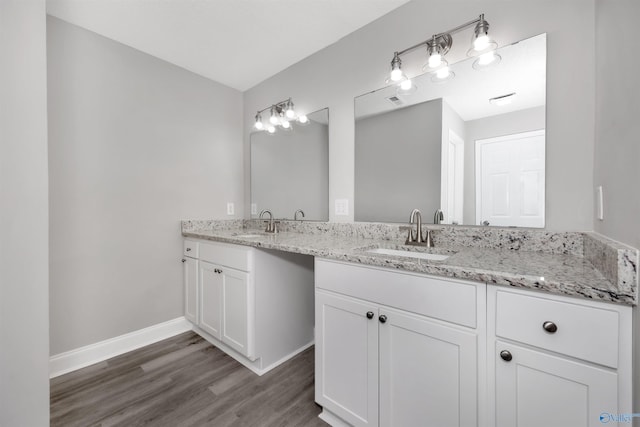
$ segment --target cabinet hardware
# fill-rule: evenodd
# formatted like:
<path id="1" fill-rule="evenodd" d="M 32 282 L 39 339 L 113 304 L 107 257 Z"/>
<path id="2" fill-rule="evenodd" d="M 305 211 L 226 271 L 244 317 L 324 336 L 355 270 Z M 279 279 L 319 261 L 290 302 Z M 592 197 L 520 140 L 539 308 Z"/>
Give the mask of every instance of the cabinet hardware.
<path id="1" fill-rule="evenodd" d="M 387 319 L 387 316 L 386 315 L 383 315 L 379 316 L 379 321 L 382 323 L 386 323 Z"/>
<path id="2" fill-rule="evenodd" d="M 187 262 L 185 261 L 187 260 L 183 258 L 181 261 L 183 263 Z"/>
<path id="3" fill-rule="evenodd" d="M 555 333 L 558 329 L 557 325 L 553 322 L 549 321 L 545 321 L 542 326 L 545 331 L 552 334 L 553 333 Z"/>
<path id="4" fill-rule="evenodd" d="M 500 352 L 500 356 L 503 360 L 508 362 L 512 360 L 512 354 L 507 350 L 503 350 Z"/>
<path id="5" fill-rule="evenodd" d="M 191 248 L 187 247 L 186 249 L 186 253 L 187 252 L 191 251 Z"/>
<path id="6" fill-rule="evenodd" d="M 372 311 L 368 311 L 366 314 L 366 316 L 368 319 L 372 319 L 374 317 L 374 313 Z"/>

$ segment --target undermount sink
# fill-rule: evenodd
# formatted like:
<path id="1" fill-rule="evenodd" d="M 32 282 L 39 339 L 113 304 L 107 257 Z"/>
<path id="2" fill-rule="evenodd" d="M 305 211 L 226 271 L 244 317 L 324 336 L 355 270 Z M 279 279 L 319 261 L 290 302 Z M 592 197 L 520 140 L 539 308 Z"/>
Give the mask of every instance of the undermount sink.
<path id="1" fill-rule="evenodd" d="M 423 259 L 427 260 L 440 261 L 447 259 L 451 255 L 446 255 L 431 253 L 400 250 L 384 248 L 376 248 L 365 251 L 369 253 L 387 255 L 412 258 Z"/>

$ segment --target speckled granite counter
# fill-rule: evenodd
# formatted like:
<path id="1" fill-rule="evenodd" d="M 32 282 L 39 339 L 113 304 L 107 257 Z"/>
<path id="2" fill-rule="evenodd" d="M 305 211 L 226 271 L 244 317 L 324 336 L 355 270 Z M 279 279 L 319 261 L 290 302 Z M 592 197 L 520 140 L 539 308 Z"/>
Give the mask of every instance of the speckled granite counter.
<path id="1" fill-rule="evenodd" d="M 411 250 L 450 255 L 446 260 L 437 261 L 370 253 L 366 251 L 373 248 L 408 249 L 403 245 L 406 228 L 400 226 L 390 227 L 398 232 L 372 233 L 369 227 L 366 232 L 349 232 L 345 225 L 324 227 L 323 223 L 309 223 L 304 227 L 314 227 L 315 230 L 284 231 L 274 235 L 252 227 L 258 224 L 253 221 L 201 222 L 183 221 L 182 234 L 188 237 L 310 255 L 318 257 L 369 265 L 483 282 L 493 284 L 541 290 L 556 294 L 580 297 L 633 306 L 637 303 L 637 277 L 638 251 L 591 233 L 548 233 L 536 230 L 515 231 L 510 229 L 489 229 L 476 229 L 461 227 L 435 227 L 434 236 L 435 248 L 412 247 Z M 451 232 L 469 237 L 454 239 L 446 234 Z M 282 225 L 285 230 L 296 229 L 296 223 Z M 444 245 L 447 236 L 456 245 Z M 504 243 L 517 241 L 516 248 Z M 537 245 L 548 250 L 533 250 Z M 477 237 L 478 233 L 484 233 L 483 239 Z M 618 265 L 618 269 L 612 268 L 612 264 Z"/>

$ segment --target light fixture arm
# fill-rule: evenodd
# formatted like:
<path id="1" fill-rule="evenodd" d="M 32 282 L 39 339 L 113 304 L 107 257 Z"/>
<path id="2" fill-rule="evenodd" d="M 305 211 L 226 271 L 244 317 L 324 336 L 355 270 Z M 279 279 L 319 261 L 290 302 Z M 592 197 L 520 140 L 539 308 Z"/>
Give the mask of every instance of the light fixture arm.
<path id="1" fill-rule="evenodd" d="M 433 40 L 435 39 L 440 46 L 443 54 L 449 50 L 452 44 L 452 39 L 451 34 L 455 33 L 475 25 L 480 24 L 488 26 L 488 24 L 484 19 L 484 14 L 480 14 L 478 18 L 472 20 L 446 31 L 433 35 L 426 40 L 407 48 L 394 53 L 394 59 L 397 54 L 398 57 L 423 46 L 429 47 L 433 47 Z"/>
<path id="2" fill-rule="evenodd" d="M 268 106 L 260 110 L 257 110 L 257 114 L 260 114 L 274 107 L 278 113 L 285 110 L 284 109 L 289 101 L 290 102 L 291 102 L 291 98 L 289 98 L 284 100 Z"/>

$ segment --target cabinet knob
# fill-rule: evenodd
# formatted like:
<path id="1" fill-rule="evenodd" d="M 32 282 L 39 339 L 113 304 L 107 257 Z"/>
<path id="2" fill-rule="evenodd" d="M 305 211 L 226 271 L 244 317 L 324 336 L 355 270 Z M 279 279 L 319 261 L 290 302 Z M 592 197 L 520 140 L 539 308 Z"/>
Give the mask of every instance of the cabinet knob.
<path id="1" fill-rule="evenodd" d="M 368 319 L 372 319 L 374 317 L 374 313 L 372 311 L 368 311 L 366 314 L 366 316 Z"/>
<path id="2" fill-rule="evenodd" d="M 188 252 L 192 250 L 190 249 L 192 248 L 188 247 L 186 248 L 186 252 Z"/>
<path id="3" fill-rule="evenodd" d="M 382 323 L 386 323 L 387 319 L 387 316 L 386 315 L 383 315 L 379 316 L 379 321 Z"/>
<path id="4" fill-rule="evenodd" d="M 555 333 L 558 329 L 557 325 L 553 322 L 549 321 L 545 321 L 542 326 L 545 331 L 552 334 L 553 333 Z"/>
<path id="5" fill-rule="evenodd" d="M 503 360 L 508 362 L 512 360 L 512 354 L 507 350 L 503 350 L 500 352 L 500 356 Z"/>
<path id="6" fill-rule="evenodd" d="M 187 260 L 183 258 L 181 261 L 183 262 L 181 263 L 185 263 L 186 261 Z"/>

